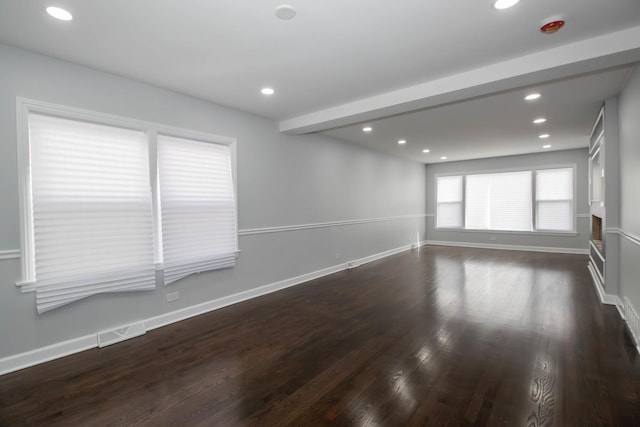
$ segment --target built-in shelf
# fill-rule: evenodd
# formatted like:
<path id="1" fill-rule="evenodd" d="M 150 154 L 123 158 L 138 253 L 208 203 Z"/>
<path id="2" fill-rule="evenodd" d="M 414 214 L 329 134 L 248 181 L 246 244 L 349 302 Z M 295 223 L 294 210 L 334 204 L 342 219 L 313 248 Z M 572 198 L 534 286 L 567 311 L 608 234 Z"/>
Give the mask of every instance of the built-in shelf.
<path id="1" fill-rule="evenodd" d="M 603 222 L 601 217 L 591 214 L 591 240 L 593 244 L 600 253 L 603 259 L 605 255 L 603 237 L 604 239 L 603 226 Z"/>
<path id="2" fill-rule="evenodd" d="M 589 254 L 590 258 L 589 263 L 592 268 L 598 272 L 602 282 L 598 284 L 602 287 L 604 287 L 605 263 L 604 252 L 599 249 L 596 245 L 596 241 L 591 240 L 590 243 Z"/>
<path id="3" fill-rule="evenodd" d="M 603 241 L 601 240 L 592 240 L 593 245 L 594 245 L 602 257 L 604 258 L 604 248 Z"/>

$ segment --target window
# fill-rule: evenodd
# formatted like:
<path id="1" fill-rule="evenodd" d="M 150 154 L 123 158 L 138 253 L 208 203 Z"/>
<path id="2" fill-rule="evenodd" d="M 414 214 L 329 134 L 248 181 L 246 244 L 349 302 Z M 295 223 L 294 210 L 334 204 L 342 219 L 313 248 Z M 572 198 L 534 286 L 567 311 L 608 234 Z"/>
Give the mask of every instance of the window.
<path id="1" fill-rule="evenodd" d="M 531 174 L 530 170 L 521 172 L 515 172 L 475 175 L 466 175 L 466 183 L 465 200 L 466 204 L 465 219 L 466 228 L 485 230 L 531 231 L 532 217 L 531 207 L 532 201 Z"/>
<path id="2" fill-rule="evenodd" d="M 192 273 L 234 266 L 237 249 L 237 227 L 234 179 L 234 140 L 22 99 L 18 99 L 20 192 L 23 282 L 18 283 L 23 292 L 35 291 L 37 311 L 42 313 L 95 294 L 111 292 L 151 290 L 156 286 L 156 266 L 162 265 L 166 285 Z"/>
<path id="3" fill-rule="evenodd" d="M 574 167 L 563 168 L 516 171 L 436 177 L 437 189 L 436 194 L 437 214 L 436 223 L 438 228 L 460 228 L 470 230 L 482 230 L 528 232 L 539 231 L 562 232 L 574 232 Z"/>
<path id="4" fill-rule="evenodd" d="M 569 231 L 573 230 L 573 188 L 574 190 L 573 179 L 574 174 L 572 168 L 538 170 L 536 173 L 536 228 L 540 230 L 563 231 Z"/>
<path id="5" fill-rule="evenodd" d="M 147 139 L 143 132 L 37 114 L 28 114 L 31 157 L 32 221 L 34 256 L 33 270 L 36 287 L 37 310 L 41 313 L 96 293 L 153 289 L 155 285 L 152 208 L 149 180 Z"/>
<path id="6" fill-rule="evenodd" d="M 235 263 L 237 243 L 235 196 L 233 188 L 230 151 L 229 146 L 158 135 L 158 160 L 160 184 L 160 200 L 162 220 L 163 260 L 165 275 L 165 285 L 193 273 L 219 268 L 232 267 Z"/>
<path id="7" fill-rule="evenodd" d="M 463 225 L 462 176 L 437 177 L 437 226 L 445 228 L 455 228 L 464 226 Z"/>

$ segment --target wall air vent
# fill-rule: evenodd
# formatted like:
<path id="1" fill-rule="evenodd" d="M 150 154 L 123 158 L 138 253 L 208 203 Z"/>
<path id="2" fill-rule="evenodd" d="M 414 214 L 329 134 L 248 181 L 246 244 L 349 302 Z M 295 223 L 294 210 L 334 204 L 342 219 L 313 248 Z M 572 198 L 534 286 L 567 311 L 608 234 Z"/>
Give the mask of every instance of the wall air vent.
<path id="1" fill-rule="evenodd" d="M 123 341 L 132 338 L 143 335 L 147 332 L 143 321 L 106 331 L 98 332 L 97 336 L 98 340 L 98 346 L 102 348 L 103 347 Z"/>

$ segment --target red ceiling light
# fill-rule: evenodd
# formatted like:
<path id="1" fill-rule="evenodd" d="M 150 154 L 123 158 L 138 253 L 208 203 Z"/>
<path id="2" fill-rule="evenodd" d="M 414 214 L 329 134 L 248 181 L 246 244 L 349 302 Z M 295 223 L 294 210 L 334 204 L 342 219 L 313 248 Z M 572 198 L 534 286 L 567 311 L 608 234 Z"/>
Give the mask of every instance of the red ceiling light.
<path id="1" fill-rule="evenodd" d="M 540 27 L 540 31 L 545 34 L 552 34 L 556 32 L 565 25 L 565 21 L 561 19 L 554 19 L 547 22 Z"/>

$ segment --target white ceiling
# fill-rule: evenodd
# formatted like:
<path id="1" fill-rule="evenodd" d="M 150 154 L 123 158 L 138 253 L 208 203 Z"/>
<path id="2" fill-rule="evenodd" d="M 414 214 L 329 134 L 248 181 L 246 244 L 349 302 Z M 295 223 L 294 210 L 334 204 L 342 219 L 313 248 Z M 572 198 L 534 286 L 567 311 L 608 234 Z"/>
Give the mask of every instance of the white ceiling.
<path id="1" fill-rule="evenodd" d="M 603 100 L 618 93 L 630 69 L 629 65 L 608 70 L 500 93 L 367 122 L 374 130 L 368 134 L 362 131 L 364 124 L 357 124 L 323 132 L 336 138 L 368 146 L 387 153 L 427 163 L 442 162 L 441 157 L 446 156 L 446 161 L 451 161 L 521 154 L 545 151 L 542 147 L 547 144 L 552 145 L 551 150 L 560 150 L 587 147 L 591 129 Z M 534 91 L 543 95 L 538 100 L 531 102 L 524 101 L 524 95 Z M 544 124 L 533 124 L 533 120 L 540 117 L 548 119 Z M 546 132 L 550 137 L 543 140 L 538 136 Z M 399 138 L 408 141 L 403 145 L 396 144 Z M 430 149 L 429 153 L 422 153 L 422 149 Z"/>
<path id="2" fill-rule="evenodd" d="M 530 112 L 520 102 L 522 87 L 536 86 L 547 93 L 538 105 L 549 118 L 547 128 L 553 139 L 554 149 L 586 145 L 584 138 L 603 98 L 619 91 L 626 71 L 599 72 L 640 60 L 640 0 L 522 0 L 512 10 L 493 11 L 490 0 L 403 1 L 377 0 L 286 0 L 297 9 L 297 16 L 289 21 L 278 20 L 273 12 L 279 1 L 189 0 L 118 0 L 98 1 L 76 0 L 0 0 L 0 42 L 28 49 L 153 84 L 280 121 L 281 129 L 290 133 L 321 132 L 423 162 L 431 162 L 419 152 L 414 156 L 410 150 L 427 143 L 433 151 L 446 147 L 449 160 L 538 151 L 540 144 L 531 135 Z M 562 16 L 568 23 L 557 35 L 542 35 L 537 28 L 552 16 Z M 75 16 L 72 22 L 54 21 L 43 10 L 51 3 L 66 8 Z M 377 129 L 366 140 L 353 124 L 372 121 Z M 258 93 L 261 86 L 274 86 L 276 94 L 268 98 Z M 400 136 L 411 140 L 404 148 L 393 145 Z M 569 78 L 579 73 L 592 73 L 577 79 Z M 546 82 L 561 79 L 548 86 Z"/>

